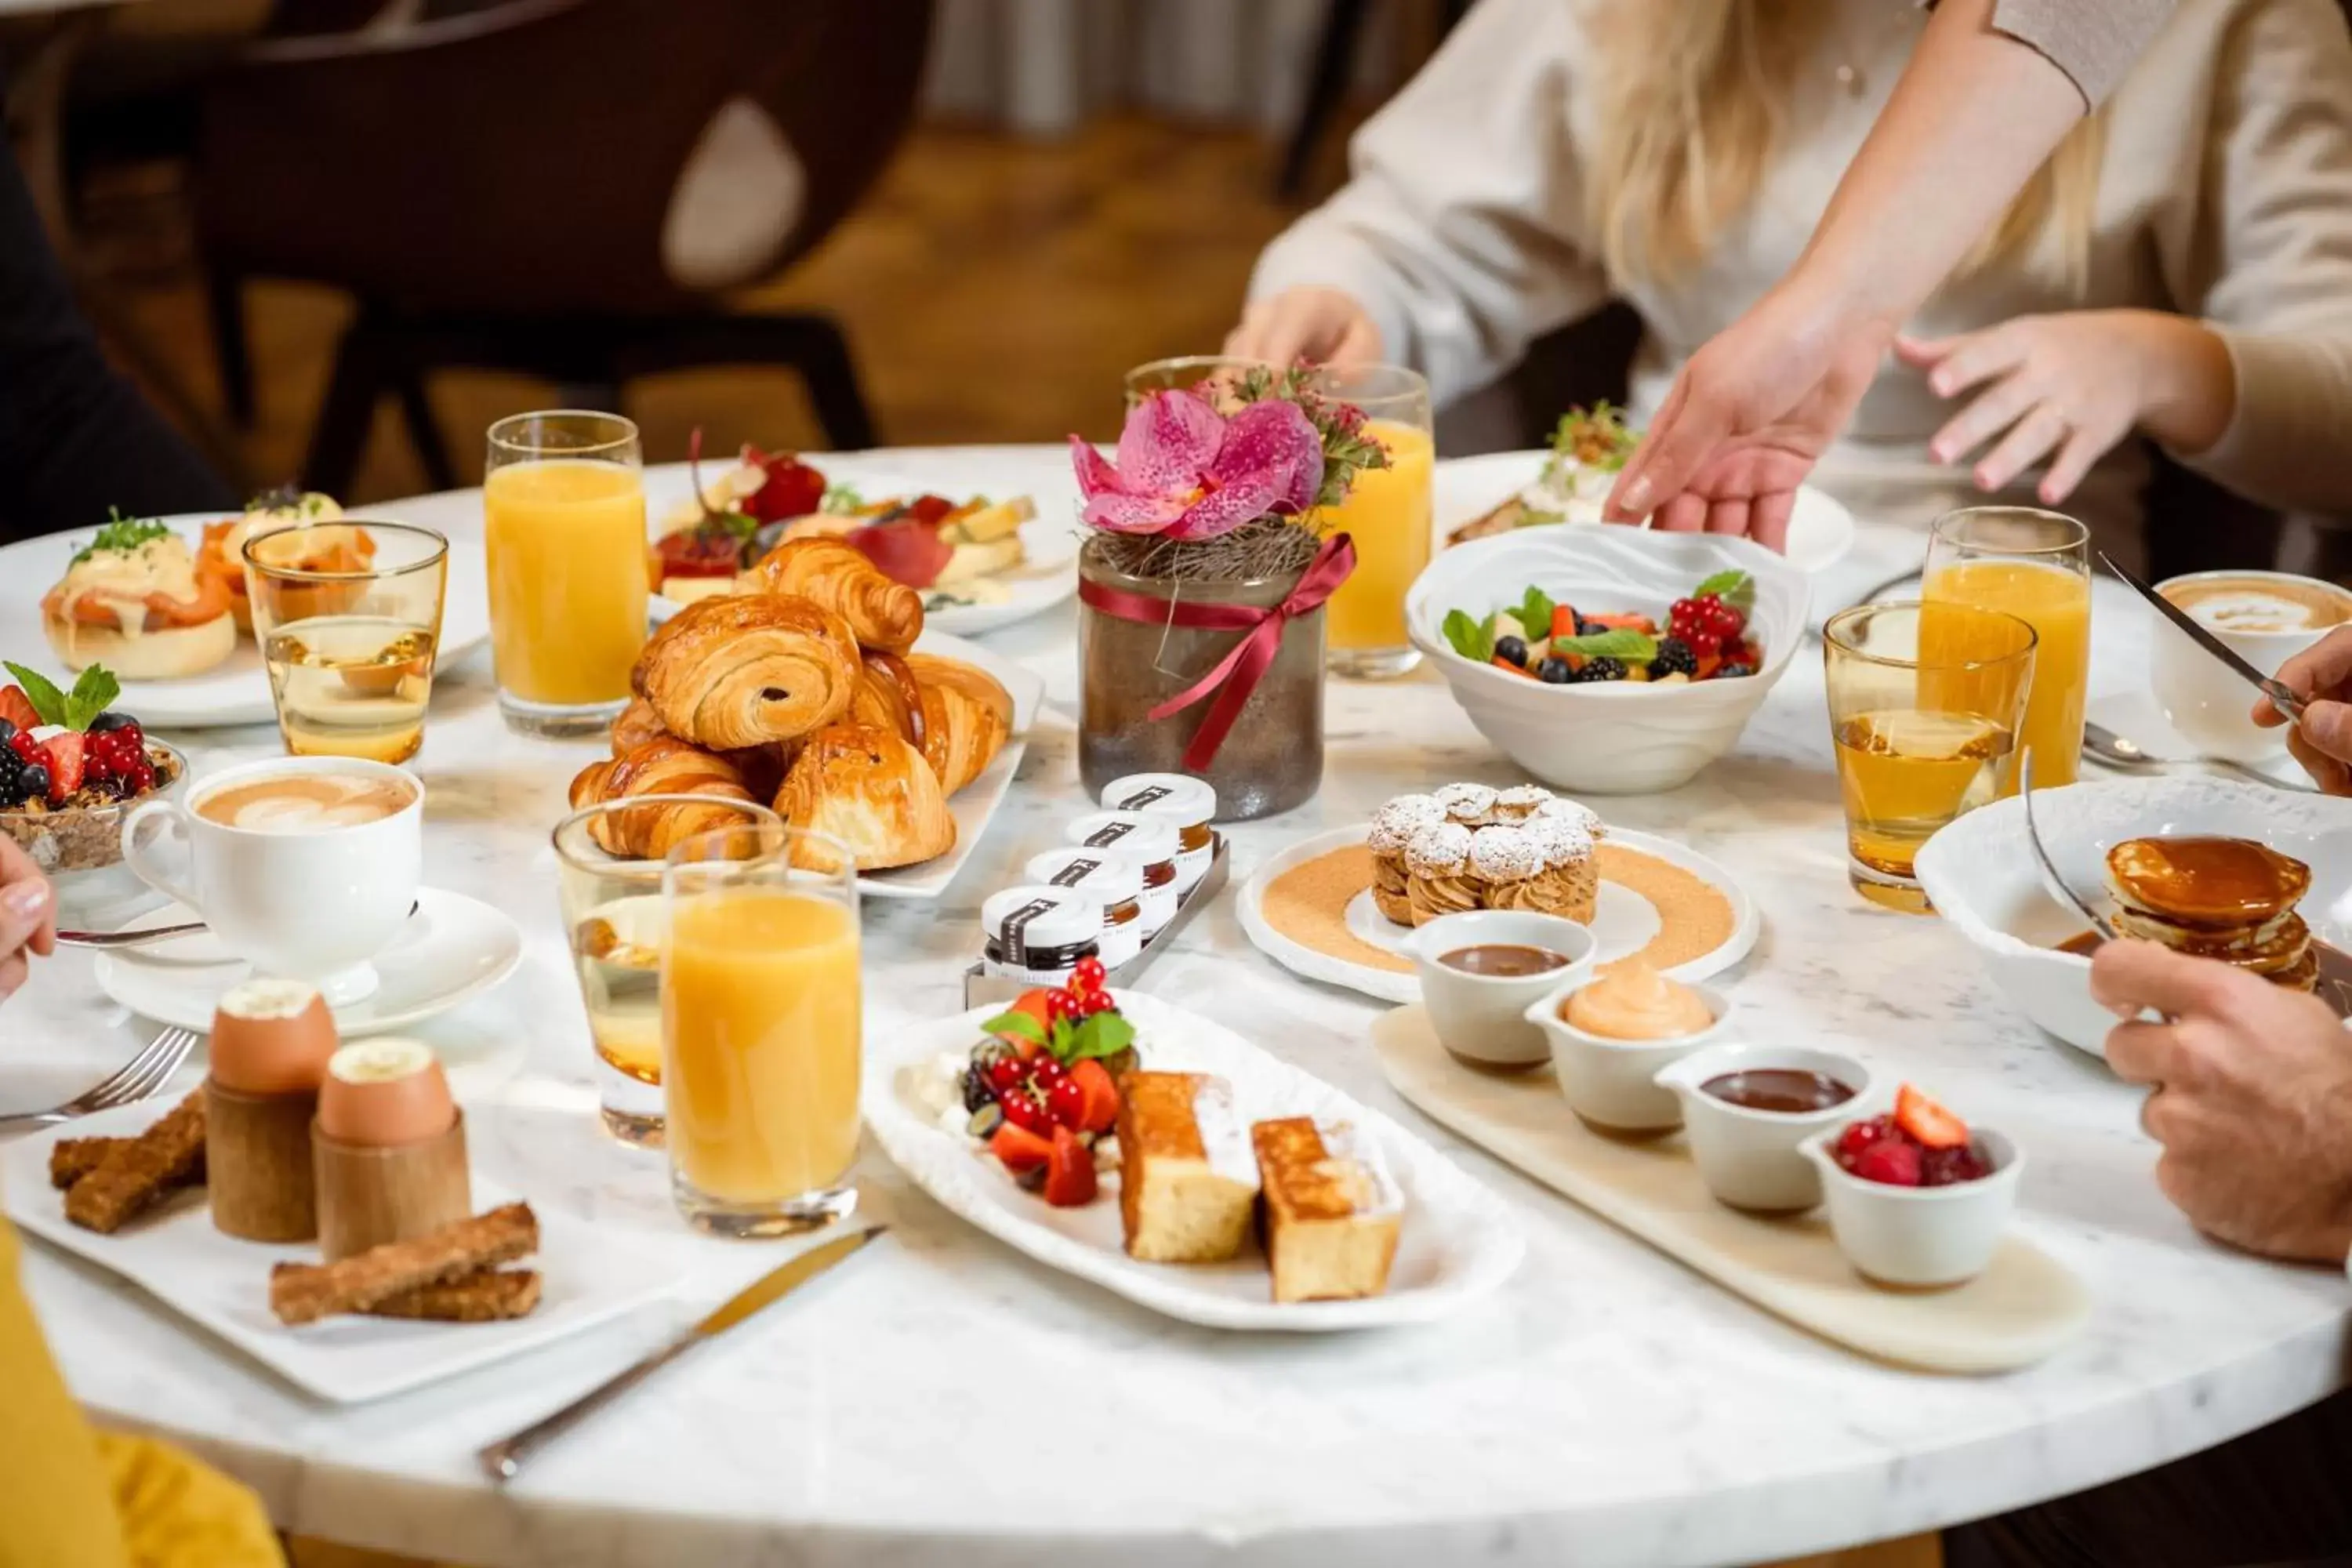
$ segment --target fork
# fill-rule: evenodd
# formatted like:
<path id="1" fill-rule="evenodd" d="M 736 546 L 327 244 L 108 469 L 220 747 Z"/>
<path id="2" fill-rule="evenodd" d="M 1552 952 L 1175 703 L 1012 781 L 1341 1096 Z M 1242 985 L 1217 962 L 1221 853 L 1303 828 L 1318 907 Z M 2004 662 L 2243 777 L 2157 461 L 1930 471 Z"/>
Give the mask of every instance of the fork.
<path id="1" fill-rule="evenodd" d="M 88 1114 L 141 1101 L 158 1092 L 186 1060 L 198 1037 L 187 1028 L 174 1027 L 161 1032 L 124 1067 L 83 1093 L 50 1110 L 0 1115 L 0 1134 L 67 1121 Z"/>

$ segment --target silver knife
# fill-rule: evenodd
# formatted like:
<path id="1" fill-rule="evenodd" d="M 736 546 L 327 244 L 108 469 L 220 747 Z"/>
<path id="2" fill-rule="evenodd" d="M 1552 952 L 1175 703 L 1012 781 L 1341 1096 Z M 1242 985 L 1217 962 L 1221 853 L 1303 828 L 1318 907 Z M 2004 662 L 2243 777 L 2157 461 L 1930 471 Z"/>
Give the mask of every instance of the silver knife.
<path id="1" fill-rule="evenodd" d="M 2301 720 L 2303 701 L 2288 688 L 2255 668 L 2217 638 L 2211 632 L 2140 578 L 2100 551 L 2099 559 L 2108 571 L 2123 581 L 2213 657 L 2224 663 L 2266 696 L 2279 711 L 2292 721 Z"/>
<path id="2" fill-rule="evenodd" d="M 490 1479 L 500 1484 L 514 1479 L 540 1450 L 597 1414 L 683 1354 L 753 1316 L 858 1251 L 889 1227 L 877 1225 L 835 1238 L 804 1251 L 762 1277 L 667 1343 L 567 1405 L 507 1438 L 478 1450 L 477 1459 Z"/>

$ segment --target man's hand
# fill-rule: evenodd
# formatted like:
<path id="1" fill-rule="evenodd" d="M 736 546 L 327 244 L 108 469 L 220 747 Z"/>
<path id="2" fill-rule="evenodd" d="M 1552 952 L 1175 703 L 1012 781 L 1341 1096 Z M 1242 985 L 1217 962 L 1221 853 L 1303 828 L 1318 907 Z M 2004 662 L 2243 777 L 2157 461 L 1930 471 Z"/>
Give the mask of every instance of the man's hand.
<path id="1" fill-rule="evenodd" d="M 2287 735 L 2288 749 L 2326 795 L 2352 796 L 2352 625 L 2336 628 L 2318 643 L 2287 660 L 2279 669 L 2275 678 L 2305 702 L 2304 715 Z M 2266 698 L 2258 699 L 2252 714 L 2256 724 L 2272 729 L 2289 721 Z"/>
<path id="2" fill-rule="evenodd" d="M 1848 421 L 1893 338 L 1892 327 L 1851 315 L 1811 289 L 1784 284 L 1688 361 L 1612 490 L 1605 514 L 1612 521 L 1634 522 L 1647 517 L 1667 531 L 1749 535 L 1775 550 L 1783 549 L 1798 487 Z"/>
<path id="3" fill-rule="evenodd" d="M 48 955 L 55 948 L 55 902 L 52 888 L 24 850 L 12 840 L 0 837 L 0 1000 L 5 1000 L 22 985 L 28 976 L 31 955 Z"/>
<path id="4" fill-rule="evenodd" d="M 2352 1247 L 2352 1038 L 2326 1005 L 2219 962 L 2189 958 L 2148 942 L 2121 942 L 2102 945 L 2092 962 L 2094 998 L 2126 1018 L 2106 1038 L 2106 1059 L 2119 1076 L 2154 1089 L 2142 1110 L 2142 1125 L 2164 1147 L 2155 1173 L 2160 1189 L 2202 1232 L 2267 1257 L 2344 1265 Z M 2157 1011 L 2171 1022 L 2136 1021 L 2142 1009 Z"/>

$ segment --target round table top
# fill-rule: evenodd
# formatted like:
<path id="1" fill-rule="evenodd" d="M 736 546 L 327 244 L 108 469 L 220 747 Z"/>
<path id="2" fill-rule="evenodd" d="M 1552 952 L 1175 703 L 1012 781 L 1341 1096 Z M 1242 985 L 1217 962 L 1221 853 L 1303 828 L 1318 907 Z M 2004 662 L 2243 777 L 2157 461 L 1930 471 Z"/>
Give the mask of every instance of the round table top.
<path id="1" fill-rule="evenodd" d="M 1768 1316 L 1428 1122 L 1385 1087 L 1367 1038 L 1378 1005 L 1295 979 L 1248 946 L 1227 897 L 1193 921 L 1141 987 L 1202 1011 L 1412 1125 L 1506 1198 L 1529 1235 L 1526 1264 L 1493 1298 L 1435 1326 L 1329 1337 L 1255 1336 L 1188 1328 L 1028 1261 L 930 1203 L 869 1148 L 857 1178 L 893 1237 L 812 1291 L 681 1365 L 551 1451 L 502 1495 L 479 1479 L 471 1451 L 575 1395 L 781 1258 L 778 1249 L 688 1237 L 670 1211 L 661 1163 L 608 1142 L 595 1128 L 586 1034 L 562 945 L 546 834 L 592 745 L 530 742 L 503 731 L 480 655 L 444 677 L 417 767 L 428 788 L 427 879 L 501 904 L 528 932 L 523 970 L 441 1026 L 485 1175 L 673 1255 L 682 1288 L 658 1307 L 487 1372 L 356 1409 L 320 1406 L 98 1272 L 29 1246 L 27 1287 L 74 1390 L 99 1415 L 179 1438 L 257 1488 L 281 1527 L 375 1548 L 482 1564 L 824 1562 L 1032 1563 L 1081 1541 L 1126 1563 L 1507 1562 L 1671 1565 L 1765 1559 L 1920 1531 L 2134 1473 L 2282 1415 L 2336 1386 L 2347 1293 L 2341 1273 L 2274 1266 L 2202 1242 L 2158 1194 L 2135 1092 L 2010 1009 L 1937 921 L 1871 910 L 1847 889 L 1818 659 L 1800 655 L 1732 755 L 1672 795 L 1597 801 L 1611 822 L 1684 838 L 1743 876 L 1768 923 L 1757 953 L 1725 980 L 1757 1035 L 1874 1052 L 2004 1127 L 2034 1151 L 2019 1226 L 2083 1275 L 2097 1302 L 2088 1331 L 2046 1363 L 2002 1377 L 1935 1377 L 1869 1363 Z M 956 1011 L 978 905 L 1084 805 L 1075 778 L 1073 613 L 1067 606 L 991 638 L 1051 683 L 1017 789 L 940 905 L 868 904 L 866 977 L 873 1027 Z M 1234 830 L 1235 886 L 1267 854 L 1299 837 L 1361 820 L 1388 795 L 1458 778 L 1513 779 L 1433 677 L 1330 686 L 1323 791 L 1297 813 Z M 103 999 L 79 952 L 47 962 L 0 1019 L 9 1101 L 50 1104 L 109 1070 L 146 1031 Z M 2134 687 L 2147 633 L 2138 606 L 2102 585 L 2095 615 L 2094 694 Z M 1875 524 L 1817 592 L 1817 616 L 1923 553 L 1918 532 Z M 877 453 L 871 468 L 950 484 L 982 455 Z M 190 737 L 200 766 L 272 752 L 274 733 L 244 730 Z M 1065 460 L 1044 450 L 987 456 L 1027 469 L 1042 500 L 1067 494 Z M 459 496 L 391 510 L 478 531 L 478 506 Z"/>

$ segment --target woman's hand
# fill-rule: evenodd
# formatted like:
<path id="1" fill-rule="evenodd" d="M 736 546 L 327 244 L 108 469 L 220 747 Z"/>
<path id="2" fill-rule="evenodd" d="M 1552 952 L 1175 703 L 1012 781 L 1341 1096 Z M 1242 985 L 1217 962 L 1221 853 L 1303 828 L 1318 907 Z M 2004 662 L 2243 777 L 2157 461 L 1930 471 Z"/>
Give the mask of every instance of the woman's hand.
<path id="1" fill-rule="evenodd" d="M 55 948 L 54 893 L 48 882 L 22 848 L 10 839 L 0 837 L 0 1001 L 11 995 L 28 977 L 31 955 L 48 955 Z"/>
<path id="2" fill-rule="evenodd" d="M 1246 308 L 1241 321 L 1227 337 L 1222 352 L 1228 357 L 1261 360 L 1283 366 L 1304 360 L 1343 366 L 1376 363 L 1382 358 L 1383 347 L 1379 330 L 1356 297 L 1335 288 L 1302 285 L 1255 301 Z"/>
<path id="3" fill-rule="evenodd" d="M 2338 796 L 2352 795 L 2352 625 L 2337 627 L 2317 643 L 2288 659 L 2278 669 L 2275 679 L 2303 700 L 2303 717 L 2287 734 L 2288 749 L 2325 794 Z M 2252 713 L 2256 724 L 2269 729 L 2289 721 L 2265 697 L 2258 700 Z"/>
<path id="4" fill-rule="evenodd" d="M 2184 453 L 2200 451 L 2221 439 L 2234 403 L 2233 376 L 2227 351 L 2215 334 L 2193 320 L 2150 310 L 2111 310 L 2019 317 L 1989 329 L 1937 340 L 1897 339 L 1897 357 L 1926 373 L 1931 391 L 1948 399 L 1980 387 L 1971 403 L 1933 437 L 1928 448 L 1936 461 L 1953 465 L 1992 442 L 1974 465 L 1973 479 L 1983 491 L 2000 490 L 2037 462 L 2052 459 L 2036 490 L 2042 503 L 2055 506 L 2069 497 L 2096 460 L 2137 428 Z"/>

